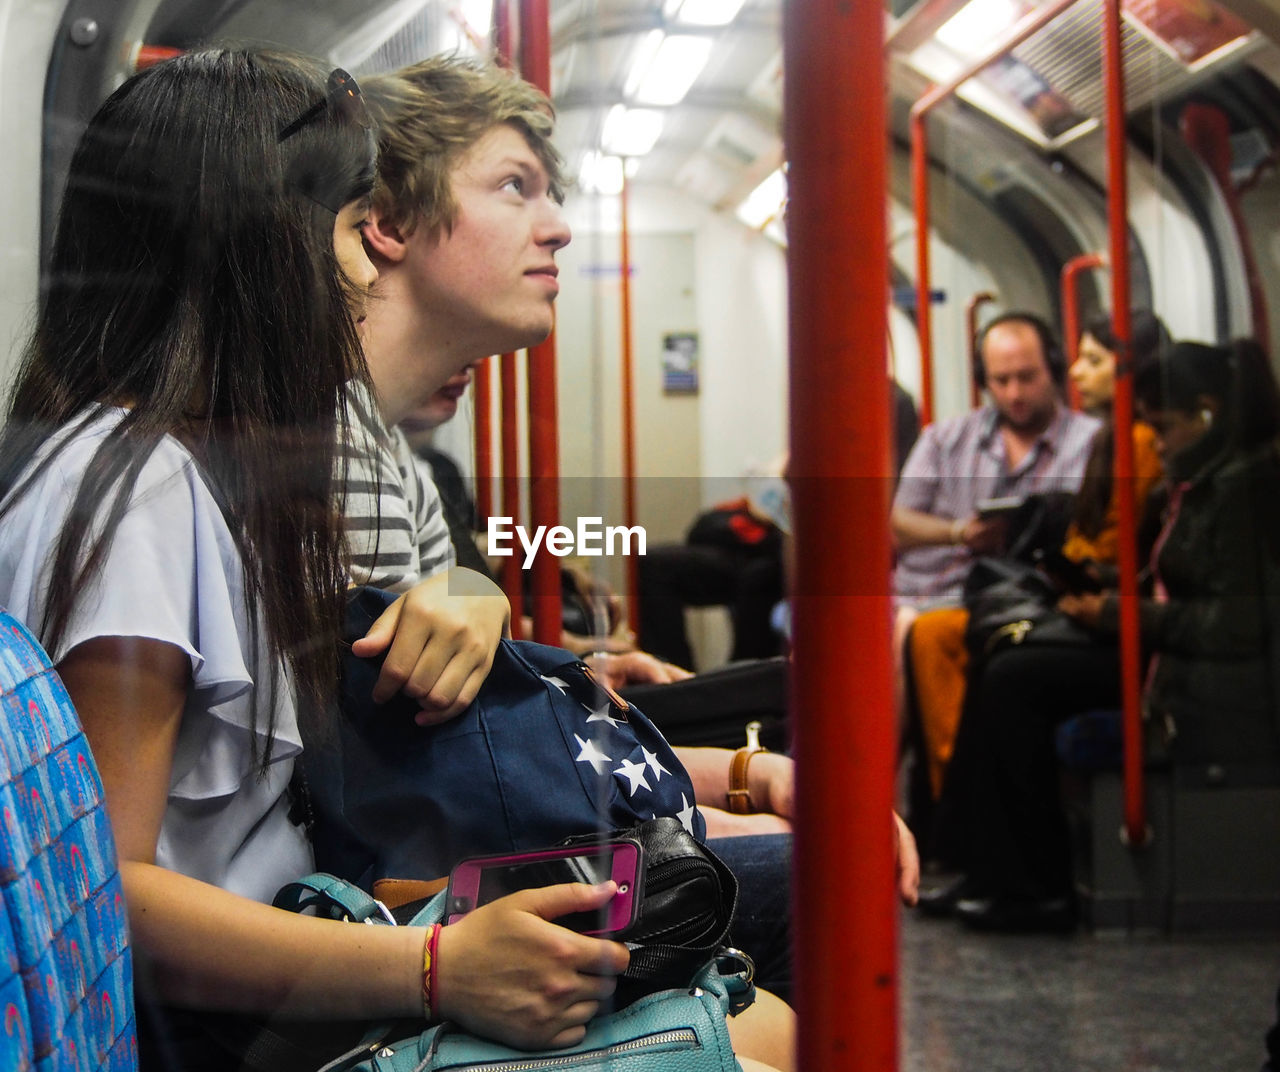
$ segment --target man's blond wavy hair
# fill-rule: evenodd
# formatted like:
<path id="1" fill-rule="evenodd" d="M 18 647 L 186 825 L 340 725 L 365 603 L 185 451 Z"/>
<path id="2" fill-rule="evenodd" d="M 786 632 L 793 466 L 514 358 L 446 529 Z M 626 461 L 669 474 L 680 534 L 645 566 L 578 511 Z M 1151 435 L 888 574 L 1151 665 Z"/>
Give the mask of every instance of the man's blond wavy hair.
<path id="1" fill-rule="evenodd" d="M 391 73 L 361 77 L 361 86 L 369 110 L 379 126 L 379 158 L 374 203 L 379 212 L 406 235 L 423 225 L 431 233 L 450 230 L 458 212 L 449 177 L 458 162 L 477 141 L 498 124 L 510 124 L 522 134 L 548 174 L 552 196 L 561 201 L 564 189 L 563 158 L 551 142 L 555 114 L 547 97 L 533 85 L 496 66 L 448 54 L 430 58 Z"/>

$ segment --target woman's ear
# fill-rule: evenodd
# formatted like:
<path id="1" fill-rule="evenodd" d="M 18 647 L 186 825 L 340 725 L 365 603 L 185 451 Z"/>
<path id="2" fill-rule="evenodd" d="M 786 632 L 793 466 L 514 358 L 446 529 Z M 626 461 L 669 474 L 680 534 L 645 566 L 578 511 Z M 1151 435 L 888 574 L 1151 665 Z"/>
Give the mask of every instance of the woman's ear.
<path id="1" fill-rule="evenodd" d="M 372 207 L 363 234 L 364 241 L 371 255 L 393 263 L 403 260 L 407 253 L 407 241 L 399 226 L 393 223 L 376 207 Z"/>
<path id="2" fill-rule="evenodd" d="M 1196 400 L 1196 409 L 1206 427 L 1211 426 L 1220 414 L 1221 406 L 1221 401 L 1218 397 L 1206 394 L 1199 394 Z"/>

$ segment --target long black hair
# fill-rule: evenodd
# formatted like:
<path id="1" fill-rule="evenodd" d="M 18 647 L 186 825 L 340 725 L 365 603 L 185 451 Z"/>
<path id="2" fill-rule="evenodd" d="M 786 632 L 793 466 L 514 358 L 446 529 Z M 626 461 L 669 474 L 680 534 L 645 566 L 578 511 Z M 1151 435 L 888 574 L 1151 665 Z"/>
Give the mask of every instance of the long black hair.
<path id="1" fill-rule="evenodd" d="M 1142 372 L 1135 381 L 1135 397 L 1149 410 L 1168 409 L 1190 414 L 1202 409 L 1206 396 L 1219 402 L 1212 432 L 1228 451 L 1247 450 L 1275 440 L 1280 431 L 1280 392 L 1264 349 L 1253 339 L 1238 339 L 1223 347 L 1188 341 L 1175 342 L 1161 363 Z"/>
<path id="2" fill-rule="evenodd" d="M 1073 519 L 1080 532 L 1092 540 L 1105 529 L 1113 482 L 1114 428 L 1111 409 L 1109 405 L 1103 417 L 1104 423 L 1094 438 L 1075 505 Z M 1129 354 L 1130 367 L 1135 376 L 1153 363 L 1170 344 L 1169 333 L 1160 318 L 1148 310 L 1134 310 L 1131 315 Z M 1103 314 L 1089 321 L 1081 334 L 1090 336 L 1120 360 L 1123 348 L 1110 316 Z"/>
<path id="3" fill-rule="evenodd" d="M 99 404 L 122 405 L 127 413 L 96 450 L 54 549 L 51 586 L 40 631 L 46 647 L 57 648 L 80 594 L 100 570 L 141 469 L 164 435 L 173 435 L 191 452 L 225 515 L 243 560 L 250 623 L 264 622 L 268 650 L 288 661 L 297 688 L 300 718 L 318 717 L 333 690 L 345 573 L 341 522 L 335 504 L 335 440 L 346 421 L 342 385 L 368 375 L 346 302 L 347 286 L 333 250 L 334 213 L 315 198 L 317 167 L 352 200 L 369 193 L 373 177 L 372 134 L 345 112 L 326 106 L 326 75 L 309 61 L 277 52 L 219 49 L 184 54 L 129 79 L 106 101 L 88 125 L 71 163 L 53 251 L 47 294 L 13 392 L 0 445 L 0 517 L 38 477 L 49 457 L 18 483 L 37 451 L 56 429 L 93 421 Z M 272 740 L 275 704 L 255 700 L 255 724 Z M 316 116 L 283 139 L 280 133 L 310 109 Z M 279 681 L 256 691 L 271 697 Z"/>

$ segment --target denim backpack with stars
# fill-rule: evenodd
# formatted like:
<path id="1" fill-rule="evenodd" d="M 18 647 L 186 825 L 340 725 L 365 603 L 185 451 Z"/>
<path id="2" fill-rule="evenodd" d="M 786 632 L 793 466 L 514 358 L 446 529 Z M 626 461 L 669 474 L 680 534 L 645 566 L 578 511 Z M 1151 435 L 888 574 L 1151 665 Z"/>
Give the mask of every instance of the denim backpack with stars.
<path id="1" fill-rule="evenodd" d="M 325 740 L 306 742 L 303 765 L 318 867 L 362 885 L 381 877 L 427 879 L 445 876 L 457 861 L 468 856 L 544 848 L 571 836 L 631 826 L 654 817 L 673 816 L 701 840 L 706 826 L 695 806 L 691 780 L 662 735 L 646 717 L 601 684 L 581 661 L 566 651 L 533 643 L 503 641 L 476 700 L 457 718 L 428 729 L 414 723 L 418 705 L 402 697 L 378 706 L 369 698 L 381 663 L 348 655 L 344 658 L 343 707 L 337 731 Z M 396 595 L 364 587 L 352 592 L 347 619 L 347 639 L 360 638 Z"/>

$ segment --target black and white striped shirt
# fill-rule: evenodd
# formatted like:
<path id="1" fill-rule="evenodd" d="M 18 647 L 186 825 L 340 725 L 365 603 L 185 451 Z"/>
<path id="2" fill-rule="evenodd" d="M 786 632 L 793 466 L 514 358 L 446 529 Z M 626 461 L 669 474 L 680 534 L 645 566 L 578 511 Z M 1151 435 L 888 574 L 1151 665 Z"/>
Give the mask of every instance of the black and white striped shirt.
<path id="1" fill-rule="evenodd" d="M 368 584 L 403 593 L 419 581 L 456 564 L 438 491 L 423 477 L 400 430 L 386 427 L 370 389 L 352 382 L 346 391 L 350 424 L 348 441 L 341 445 L 340 466 L 345 462 L 345 494 L 342 498 L 351 562 L 351 580 L 357 584 Z"/>

